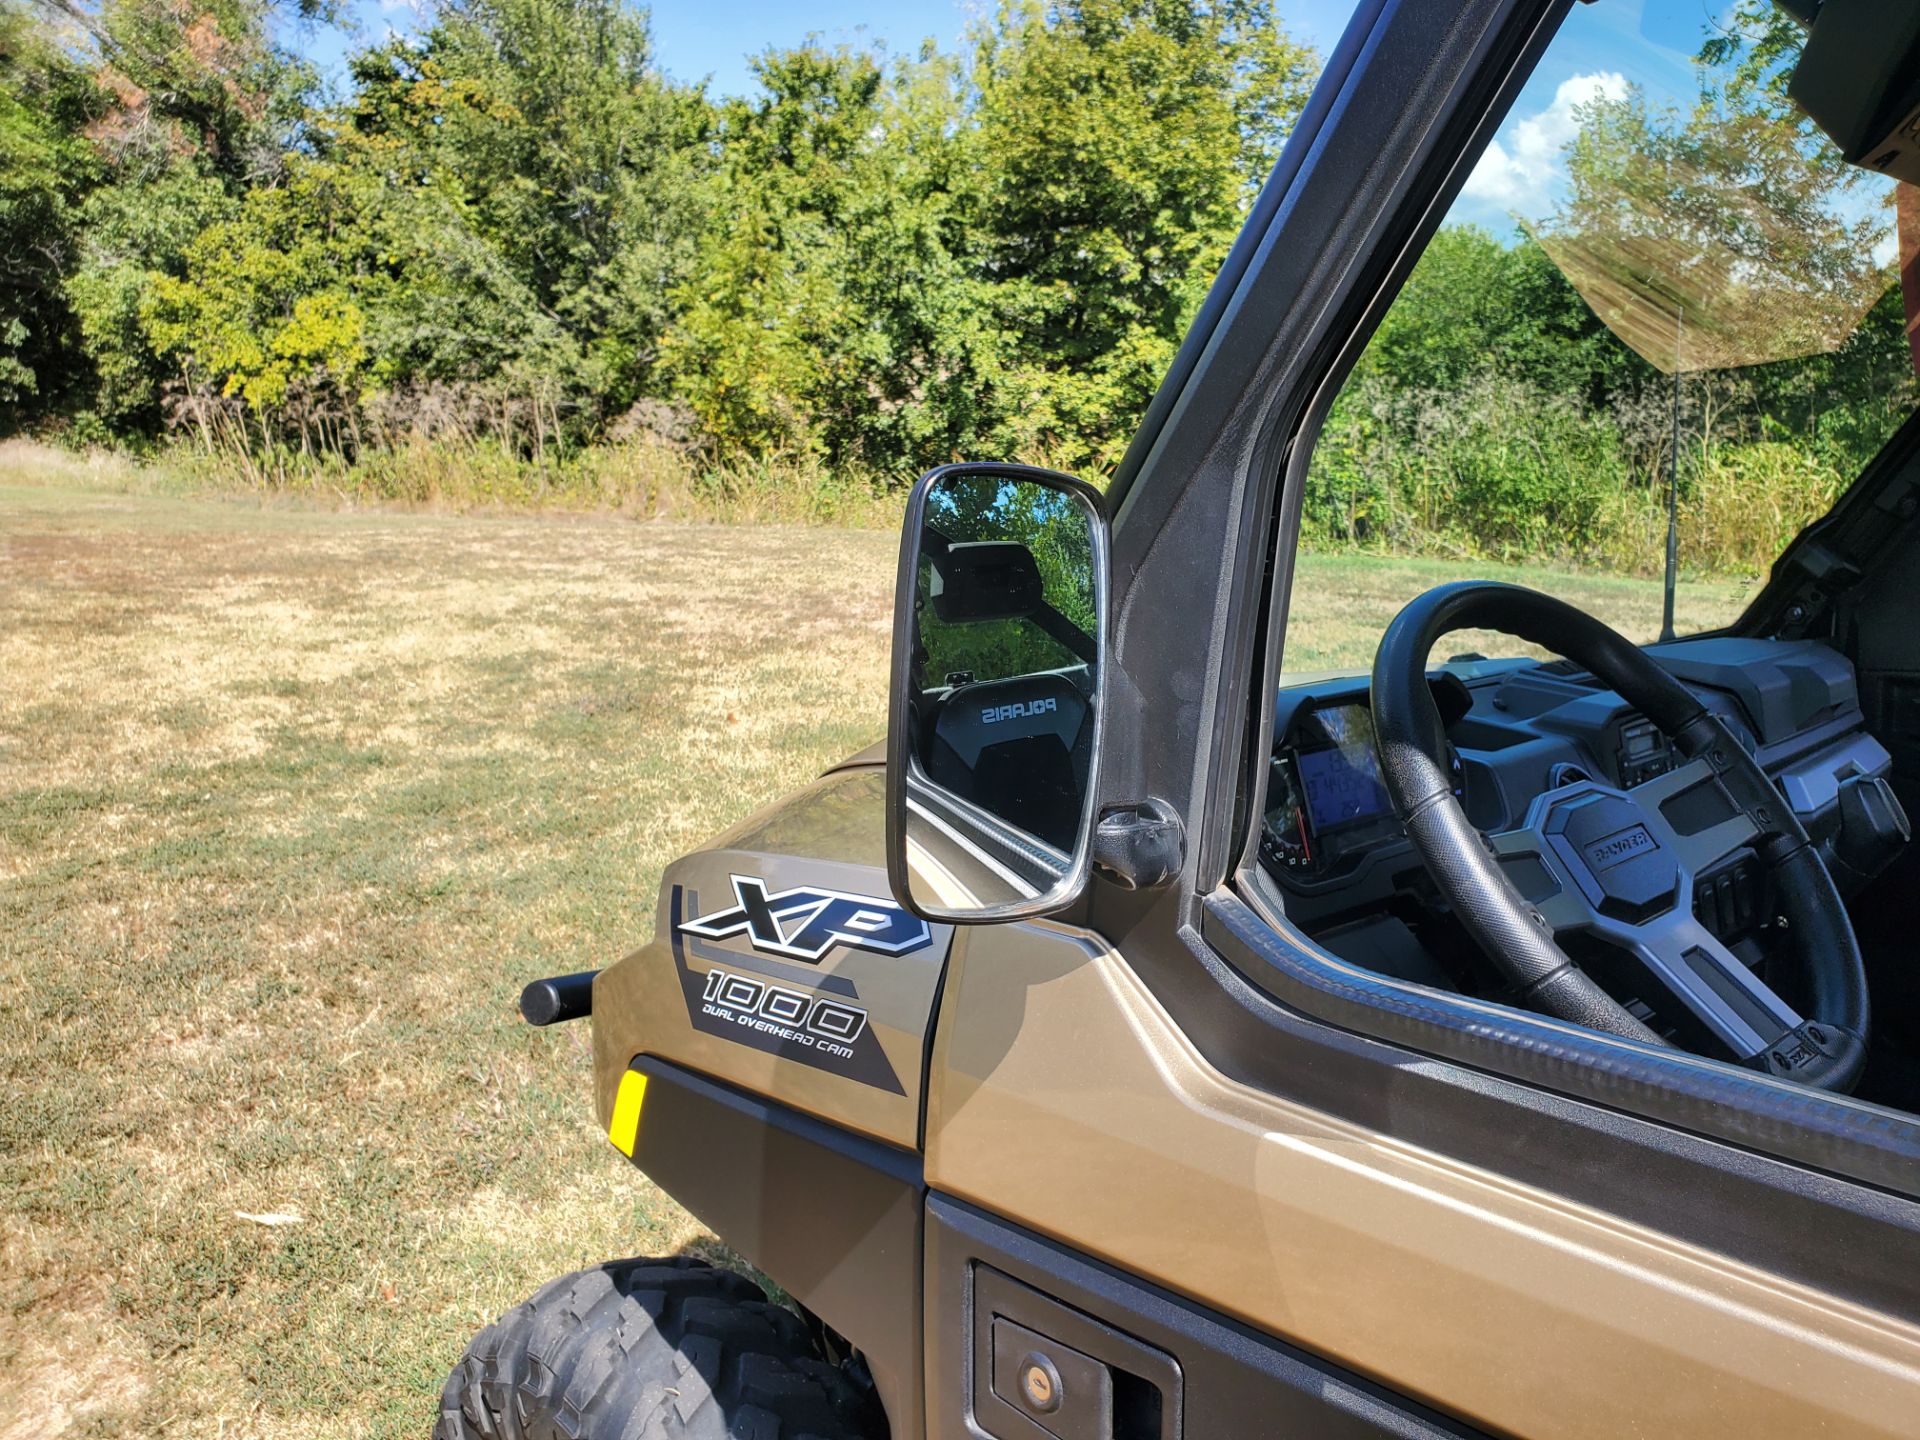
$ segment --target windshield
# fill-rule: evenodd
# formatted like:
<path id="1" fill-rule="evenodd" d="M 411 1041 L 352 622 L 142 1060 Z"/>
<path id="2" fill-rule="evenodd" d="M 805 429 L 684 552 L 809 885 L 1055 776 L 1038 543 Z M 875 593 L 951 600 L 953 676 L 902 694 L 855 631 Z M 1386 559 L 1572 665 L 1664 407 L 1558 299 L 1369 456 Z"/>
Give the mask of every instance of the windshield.
<path id="1" fill-rule="evenodd" d="M 1452 578 L 1503 578 L 1559 593 L 1642 642 L 1660 635 L 1670 503 L 1680 577 L 1673 620 L 1679 634 L 1720 627 L 1735 619 L 1789 539 L 1826 510 L 1916 405 L 1916 371 L 1901 266 L 1920 230 L 1909 188 L 1851 165 L 1787 97 L 1804 32 L 1770 3 L 1644 5 L 1603 0 L 1574 8 L 1331 407 L 1310 462 L 1285 661 L 1289 673 L 1366 665 L 1389 618 L 1419 591 Z"/>

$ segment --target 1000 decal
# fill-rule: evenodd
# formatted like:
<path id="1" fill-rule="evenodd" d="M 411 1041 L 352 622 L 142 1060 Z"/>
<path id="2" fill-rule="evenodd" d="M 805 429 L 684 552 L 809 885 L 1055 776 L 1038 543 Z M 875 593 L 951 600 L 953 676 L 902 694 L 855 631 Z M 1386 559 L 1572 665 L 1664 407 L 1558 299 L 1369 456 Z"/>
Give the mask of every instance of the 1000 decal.
<path id="1" fill-rule="evenodd" d="M 714 940 L 744 941 L 754 949 L 815 965 L 835 945 L 892 959 L 927 946 L 932 938 L 926 924 L 882 899 L 801 888 L 769 894 L 756 878 L 735 876 L 734 890 L 739 903 L 733 911 L 687 917 L 684 910 L 691 897 L 677 884 L 669 892 L 669 937 L 690 1025 L 696 1031 L 899 1095 L 906 1092 L 869 1018 L 848 975 L 823 976 L 818 989 L 806 982 L 784 983 L 741 971 L 760 968 L 758 957 L 713 944 Z M 728 962 L 702 970 L 689 962 L 689 948 L 701 950 L 701 960 Z"/>
<path id="2" fill-rule="evenodd" d="M 788 1044 L 813 1049 L 825 1055 L 852 1058 L 854 1044 L 867 1025 L 867 1012 L 854 1006 L 715 968 L 707 972 L 702 992 L 701 1009 L 707 1017 L 777 1038 Z"/>

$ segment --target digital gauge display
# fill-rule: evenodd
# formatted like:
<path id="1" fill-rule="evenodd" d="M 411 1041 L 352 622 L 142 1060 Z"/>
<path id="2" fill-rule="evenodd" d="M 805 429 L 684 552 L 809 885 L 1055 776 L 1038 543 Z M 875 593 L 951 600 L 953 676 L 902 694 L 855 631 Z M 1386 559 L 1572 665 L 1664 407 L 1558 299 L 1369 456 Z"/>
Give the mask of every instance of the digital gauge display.
<path id="1" fill-rule="evenodd" d="M 1356 822 L 1374 819 L 1391 812 L 1391 803 L 1380 778 L 1377 764 L 1371 749 L 1349 751 L 1335 748 L 1300 753 L 1297 762 L 1309 819 L 1317 832 Z"/>
<path id="2" fill-rule="evenodd" d="M 1371 710 L 1365 703 L 1335 702 L 1301 707 L 1282 726 L 1271 760 L 1260 855 L 1271 871 L 1314 883 L 1348 874 L 1376 850 L 1407 843 L 1379 769 Z M 1454 796 L 1464 796 L 1464 778 L 1459 759 L 1448 746 Z"/>
<path id="3" fill-rule="evenodd" d="M 1379 774 L 1370 710 L 1363 704 L 1335 704 L 1306 712 L 1273 757 L 1261 854 L 1273 869 L 1311 875 L 1327 874 L 1393 826 L 1391 801 Z"/>

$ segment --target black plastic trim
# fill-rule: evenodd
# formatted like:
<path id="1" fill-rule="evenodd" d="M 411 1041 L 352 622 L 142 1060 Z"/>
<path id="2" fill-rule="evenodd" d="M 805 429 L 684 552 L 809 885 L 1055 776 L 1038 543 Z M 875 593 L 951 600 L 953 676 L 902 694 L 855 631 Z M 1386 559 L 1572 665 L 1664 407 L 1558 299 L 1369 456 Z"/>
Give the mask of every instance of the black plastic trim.
<path id="1" fill-rule="evenodd" d="M 635 1165 L 809 1310 L 862 1350 L 897 1440 L 919 1434 L 921 1413 L 921 1222 L 925 1189 L 919 1156 L 857 1135 L 651 1056 L 640 1056 L 629 1067 L 648 1078 L 633 1157 Z"/>

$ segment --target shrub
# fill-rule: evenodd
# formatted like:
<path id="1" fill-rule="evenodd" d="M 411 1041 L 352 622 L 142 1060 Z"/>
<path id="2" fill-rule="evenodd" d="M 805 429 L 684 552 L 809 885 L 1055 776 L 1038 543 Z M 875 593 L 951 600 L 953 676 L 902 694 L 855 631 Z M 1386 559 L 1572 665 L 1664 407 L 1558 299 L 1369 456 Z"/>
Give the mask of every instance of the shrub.
<path id="1" fill-rule="evenodd" d="M 1637 415 L 1598 409 L 1490 374 L 1457 391 L 1396 392 L 1373 376 L 1352 385 L 1337 400 L 1314 453 L 1303 501 L 1303 530 L 1309 544 L 1504 560 L 1551 560 L 1630 574 L 1657 575 L 1664 564 L 1667 482 L 1664 445 L 1650 445 L 1636 433 Z M 1682 568 L 1698 573 L 1759 575 L 1803 526 L 1831 506 L 1848 477 L 1819 452 L 1780 440 L 1733 440 L 1683 450 L 1679 518 Z"/>

